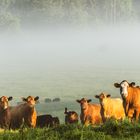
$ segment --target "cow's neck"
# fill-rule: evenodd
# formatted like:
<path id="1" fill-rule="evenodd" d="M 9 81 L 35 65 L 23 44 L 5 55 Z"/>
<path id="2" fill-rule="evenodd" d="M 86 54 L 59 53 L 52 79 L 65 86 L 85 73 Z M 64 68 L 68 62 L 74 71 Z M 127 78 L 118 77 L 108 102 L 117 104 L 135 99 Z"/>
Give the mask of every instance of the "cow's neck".
<path id="1" fill-rule="evenodd" d="M 88 107 L 87 105 L 86 109 L 82 109 L 81 107 L 81 113 L 84 114 L 87 112 L 88 112 Z"/>
<path id="2" fill-rule="evenodd" d="M 81 113 L 82 121 L 84 122 L 86 119 L 86 115 L 88 112 L 88 107 L 87 105 L 86 109 L 82 109 L 81 107 Z"/>
<path id="3" fill-rule="evenodd" d="M 128 87 L 127 92 L 128 90 L 128 94 L 125 100 L 126 104 L 128 101 L 131 102 L 133 95 L 131 94 L 134 94 L 133 90 L 134 92 L 134 87 Z"/>

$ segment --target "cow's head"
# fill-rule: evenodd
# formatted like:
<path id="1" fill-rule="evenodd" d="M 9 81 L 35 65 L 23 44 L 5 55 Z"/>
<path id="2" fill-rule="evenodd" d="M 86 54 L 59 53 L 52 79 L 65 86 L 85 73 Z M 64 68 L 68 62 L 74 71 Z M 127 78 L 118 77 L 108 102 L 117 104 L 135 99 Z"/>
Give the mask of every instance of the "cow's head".
<path id="1" fill-rule="evenodd" d="M 8 108 L 9 104 L 8 102 L 12 100 L 14 98 L 10 96 L 11 97 L 2 96 L 0 99 L 0 108 L 4 110 Z"/>
<path id="2" fill-rule="evenodd" d="M 33 96 L 29 96 L 26 98 L 22 97 L 22 100 L 26 102 L 31 105 L 35 105 L 37 100 L 40 98 L 38 96 L 34 97 Z"/>
<path id="3" fill-rule="evenodd" d="M 134 87 L 135 86 L 135 82 L 128 83 L 128 81 L 124 80 L 119 84 L 120 83 L 114 83 L 114 85 L 116 88 L 120 88 L 120 93 L 122 97 L 122 98 L 126 98 L 128 95 L 128 87 Z"/>
<path id="4" fill-rule="evenodd" d="M 78 114 L 74 111 L 67 111 L 67 108 L 65 108 L 65 110 L 64 115 L 65 113 L 68 120 L 70 123 L 75 121 L 78 120 Z"/>
<path id="5" fill-rule="evenodd" d="M 84 110 L 87 109 L 88 105 L 88 103 L 92 101 L 91 99 L 87 99 L 83 98 L 80 100 L 76 100 L 79 104 L 80 102 L 81 108 L 82 109 Z"/>
<path id="6" fill-rule="evenodd" d="M 106 99 L 111 97 L 111 95 L 110 94 L 102 93 L 99 95 L 95 95 L 95 98 L 98 98 L 101 105 L 104 106 L 105 102 L 106 104 Z"/>

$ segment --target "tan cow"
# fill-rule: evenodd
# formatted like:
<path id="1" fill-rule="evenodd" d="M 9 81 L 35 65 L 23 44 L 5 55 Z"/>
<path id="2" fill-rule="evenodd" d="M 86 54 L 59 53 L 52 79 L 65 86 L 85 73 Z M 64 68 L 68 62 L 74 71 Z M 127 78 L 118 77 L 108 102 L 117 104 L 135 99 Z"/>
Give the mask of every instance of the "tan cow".
<path id="1" fill-rule="evenodd" d="M 105 122 L 107 119 L 114 118 L 118 120 L 120 119 L 124 119 L 125 118 L 125 114 L 123 106 L 123 101 L 119 98 L 110 98 L 111 95 L 109 94 L 102 93 L 99 95 L 94 96 L 97 98 L 98 98 L 101 105 L 101 114 L 103 122 Z"/>
<path id="2" fill-rule="evenodd" d="M 87 126 L 87 125 L 92 124 L 94 125 L 95 123 L 96 125 L 101 123 L 102 121 L 102 119 L 100 113 L 101 106 L 98 104 L 92 104 L 88 102 L 91 102 L 91 99 L 88 100 L 84 98 L 80 99 L 82 100 L 77 100 L 78 103 L 80 103 L 81 109 L 80 120 L 81 118 L 81 123 Z"/>
<path id="3" fill-rule="evenodd" d="M 22 99 L 25 103 L 10 108 L 11 118 L 11 128 L 13 129 L 20 128 L 23 123 L 29 127 L 35 127 L 36 125 L 37 114 L 36 112 L 35 105 L 36 101 L 40 98 L 38 96 L 34 98 L 35 97 L 29 96 L 26 98 L 22 98 Z"/>
<path id="4" fill-rule="evenodd" d="M 134 82 L 130 83 L 125 80 L 124 80 L 119 84 L 120 83 L 115 83 L 114 85 L 115 87 L 120 89 L 120 93 L 122 97 L 123 101 L 123 103 L 126 115 L 127 116 L 132 120 L 134 118 L 138 121 L 140 114 L 140 88 L 138 87 L 134 87 L 135 83 Z"/>
<path id="5" fill-rule="evenodd" d="M 65 109 L 65 113 L 64 111 L 65 117 L 65 124 L 71 124 L 78 123 L 78 114 L 74 111 L 68 111 L 66 107 Z"/>

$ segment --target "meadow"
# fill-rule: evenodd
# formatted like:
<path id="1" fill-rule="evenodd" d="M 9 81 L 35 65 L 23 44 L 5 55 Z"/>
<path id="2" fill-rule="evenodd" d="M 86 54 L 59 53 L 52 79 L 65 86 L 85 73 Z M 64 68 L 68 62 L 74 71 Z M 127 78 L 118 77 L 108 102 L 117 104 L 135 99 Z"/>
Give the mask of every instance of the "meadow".
<path id="1" fill-rule="evenodd" d="M 125 120 L 122 122 L 118 122 L 114 120 L 109 120 L 111 121 L 108 121 L 104 124 L 100 126 L 96 126 L 92 127 L 93 126 L 85 127 L 79 124 L 71 125 L 67 125 L 61 124 L 60 126 L 52 128 L 42 128 L 44 129 L 37 128 L 33 129 L 29 128 L 26 128 L 14 131 L 1 131 L 0 136 L 0 140 L 118 140 L 116 139 L 123 140 L 138 140 L 140 136 L 140 124 L 138 123 L 131 123 L 127 120 Z"/>

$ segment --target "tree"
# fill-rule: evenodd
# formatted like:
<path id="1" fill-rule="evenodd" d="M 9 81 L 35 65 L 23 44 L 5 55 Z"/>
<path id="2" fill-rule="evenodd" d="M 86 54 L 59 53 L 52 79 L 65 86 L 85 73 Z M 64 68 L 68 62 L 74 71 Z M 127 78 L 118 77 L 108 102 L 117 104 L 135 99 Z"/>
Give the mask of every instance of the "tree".
<path id="1" fill-rule="evenodd" d="M 0 28 L 1 32 L 3 29 L 3 31 L 5 30 L 9 30 L 18 29 L 19 27 L 19 19 L 15 16 L 12 15 L 10 11 L 9 13 L 9 8 L 12 3 L 14 3 L 14 0 L 0 0 Z"/>

